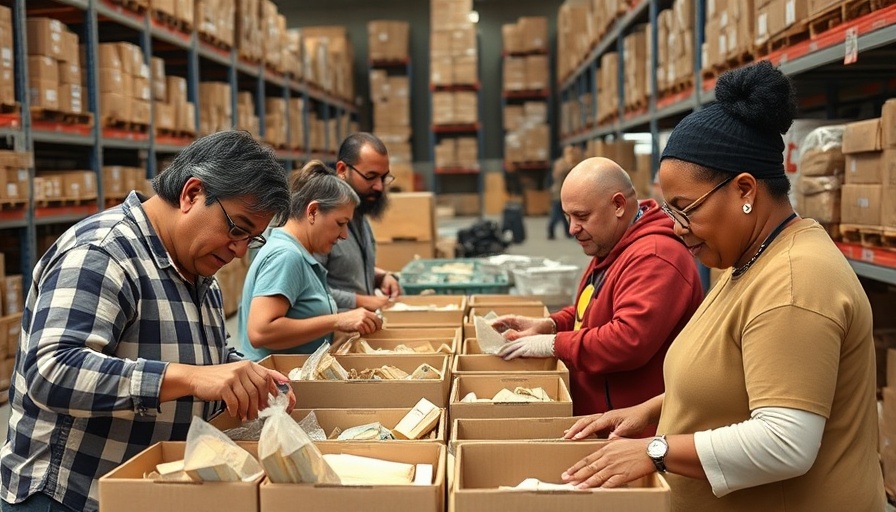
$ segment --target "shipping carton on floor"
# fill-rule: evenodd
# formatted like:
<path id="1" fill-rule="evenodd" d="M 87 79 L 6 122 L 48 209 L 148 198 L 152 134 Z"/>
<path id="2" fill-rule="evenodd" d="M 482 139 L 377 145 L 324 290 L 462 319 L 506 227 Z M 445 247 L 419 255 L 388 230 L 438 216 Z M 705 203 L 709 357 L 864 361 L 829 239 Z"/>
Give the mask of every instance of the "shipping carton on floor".
<path id="1" fill-rule="evenodd" d="M 397 355 L 390 357 L 350 354 L 335 357 L 347 371 L 378 368 L 384 365 L 392 365 L 410 374 L 423 363 L 431 365 L 442 374 L 442 379 L 418 380 L 359 380 L 337 381 L 290 381 L 296 395 L 298 408 L 402 408 L 413 407 L 422 397 L 442 408 L 447 407 L 447 397 L 450 387 L 450 356 L 444 354 L 422 355 Z M 276 370 L 286 375 L 293 369 L 302 366 L 309 356 L 301 355 L 274 354 L 259 361 L 262 366 Z"/>
<path id="2" fill-rule="evenodd" d="M 452 365 L 452 378 L 462 375 L 495 375 L 514 376 L 518 375 L 535 376 L 559 376 L 569 388 L 569 370 L 563 362 L 556 358 L 519 358 L 507 361 L 498 356 L 487 354 L 462 354 L 454 357 Z"/>
<path id="3" fill-rule="evenodd" d="M 567 386 L 559 375 L 542 376 L 463 375 L 454 379 L 449 400 L 449 416 L 451 420 L 463 418 L 518 418 L 572 416 L 572 401 Z M 531 388 L 542 387 L 553 402 L 511 402 L 505 403 L 483 402 L 460 402 L 471 391 L 479 398 L 492 398 L 502 389 L 513 391 L 516 387 Z"/>
<path id="4" fill-rule="evenodd" d="M 218 512 L 226 510 L 253 512 L 258 511 L 259 485 L 262 477 L 252 482 L 158 482 L 144 478 L 144 474 L 155 470 L 158 463 L 171 462 L 183 459 L 186 443 L 172 441 L 154 444 L 117 468 L 99 479 L 99 505 L 102 512 L 128 511 L 133 512 L 168 510 L 188 510 L 194 512 Z M 239 443 L 255 456 L 255 443 Z"/>
<path id="5" fill-rule="evenodd" d="M 474 307 L 470 308 L 466 316 L 463 331 L 464 338 L 470 338 L 476 336 L 474 320 L 474 316 L 485 316 L 491 312 L 499 316 L 511 314 L 529 317 L 545 318 L 551 314 L 543 304 L 537 304 L 533 305 L 521 303 L 510 305 L 497 305 Z"/>
<path id="6" fill-rule="evenodd" d="M 580 417 L 551 417 L 547 418 L 467 418 L 455 419 L 452 425 L 449 450 L 456 454 L 456 445 L 465 442 L 480 442 L 521 440 L 562 441 L 565 433 Z"/>
<path id="7" fill-rule="evenodd" d="M 343 431 L 353 427 L 378 422 L 385 427 L 392 430 L 412 408 L 390 408 L 316 409 L 294 409 L 289 415 L 298 422 L 306 418 L 313 411 L 319 424 L 328 437 L 337 428 Z M 446 409 L 441 409 L 439 420 L 432 432 L 424 438 L 410 441 L 419 442 L 436 442 L 445 444 L 447 435 L 447 413 Z M 223 431 L 242 426 L 243 422 L 238 418 L 230 416 L 226 411 L 216 416 L 209 421 L 210 424 Z M 338 441 L 342 442 L 358 442 L 356 441 Z M 403 441 L 396 437 L 396 441 Z"/>
<path id="8" fill-rule="evenodd" d="M 606 441 L 583 441 L 571 443 L 508 442 L 462 444 L 458 445 L 452 485 L 449 491 L 449 512 L 483 512 L 504 511 L 527 512 L 553 510 L 567 512 L 620 511 L 631 512 L 661 512 L 671 510 L 670 488 L 662 477 L 654 473 L 631 483 L 625 488 L 576 491 L 522 492 L 497 490 L 501 486 L 515 486 L 527 478 L 537 478 L 545 482 L 562 483 L 561 474 L 573 464 L 602 446 Z"/>
<path id="9" fill-rule="evenodd" d="M 384 320 L 384 326 L 388 328 L 405 327 L 457 327 L 462 325 L 466 308 L 466 296 L 455 295 L 433 296 L 406 296 L 399 297 L 398 302 L 413 306 L 432 306 L 436 308 L 448 306 L 456 306 L 456 309 L 424 311 L 395 311 L 389 308 L 385 308 L 381 310 Z"/>
<path id="10" fill-rule="evenodd" d="M 261 512 L 280 512 L 297 509 L 313 511 L 342 512 L 396 512 L 403 511 L 426 512 L 443 512 L 445 499 L 446 446 L 434 443 L 386 443 L 382 442 L 362 443 L 319 442 L 315 444 L 323 454 L 341 453 L 411 464 L 432 464 L 433 479 L 429 485 L 380 485 L 346 486 L 301 484 L 275 484 L 266 479 L 262 483 L 259 490 Z M 226 507 L 219 510 L 241 510 L 233 507 Z"/>

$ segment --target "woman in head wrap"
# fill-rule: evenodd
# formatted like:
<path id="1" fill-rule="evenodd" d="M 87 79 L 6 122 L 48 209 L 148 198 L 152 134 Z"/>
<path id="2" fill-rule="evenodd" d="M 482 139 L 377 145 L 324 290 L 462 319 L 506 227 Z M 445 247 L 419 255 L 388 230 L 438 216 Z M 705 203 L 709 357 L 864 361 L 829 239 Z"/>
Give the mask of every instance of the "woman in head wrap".
<path id="1" fill-rule="evenodd" d="M 766 61 L 721 75 L 716 87 L 717 103 L 686 117 L 673 131 L 662 156 L 659 177 L 667 214 L 674 220 L 677 233 L 703 265 L 727 270 L 673 343 L 664 364 L 666 393 L 640 405 L 582 419 L 566 435 L 578 439 L 603 430 L 616 440 L 571 467 L 562 478 L 585 487 L 618 487 L 655 471 L 666 472 L 675 511 L 884 511 L 885 499 L 877 451 L 878 437 L 871 307 L 854 272 L 819 223 L 796 216 L 788 199 L 789 183 L 783 169 L 783 134 L 790 128 L 796 109 L 794 92 L 790 80 Z M 647 424 L 657 424 L 658 438 L 644 440 L 620 439 L 642 431 Z"/>

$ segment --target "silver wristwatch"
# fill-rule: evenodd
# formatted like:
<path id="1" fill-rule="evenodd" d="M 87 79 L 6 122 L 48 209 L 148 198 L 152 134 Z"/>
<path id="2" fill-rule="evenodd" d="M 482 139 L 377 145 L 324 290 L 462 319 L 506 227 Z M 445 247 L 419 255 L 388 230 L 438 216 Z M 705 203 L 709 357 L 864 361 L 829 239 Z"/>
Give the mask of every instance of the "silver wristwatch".
<path id="1" fill-rule="evenodd" d="M 666 473 L 665 456 L 667 455 L 669 447 L 664 434 L 653 438 L 647 446 L 647 454 L 653 462 L 658 472 L 662 473 Z"/>

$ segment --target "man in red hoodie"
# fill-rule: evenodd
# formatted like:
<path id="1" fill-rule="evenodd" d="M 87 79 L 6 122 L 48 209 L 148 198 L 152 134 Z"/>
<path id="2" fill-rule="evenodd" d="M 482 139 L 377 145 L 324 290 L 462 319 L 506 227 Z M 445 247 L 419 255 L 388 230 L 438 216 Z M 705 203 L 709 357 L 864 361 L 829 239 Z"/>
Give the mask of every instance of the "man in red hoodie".
<path id="1" fill-rule="evenodd" d="M 506 330 L 503 335 L 508 341 L 498 354 L 506 359 L 521 357 L 557 357 L 569 367 L 575 415 L 586 415 L 636 405 L 663 392 L 663 361 L 670 344 L 703 300 L 703 289 L 694 260 L 672 229 L 672 223 L 652 199 L 639 202 L 628 174 L 613 161 L 605 158 L 590 158 L 577 165 L 564 181 L 561 192 L 562 207 L 570 222 L 570 232 L 592 260 L 579 285 L 577 302 L 545 318 L 533 318 L 509 315 L 496 319 L 492 325 Z"/>

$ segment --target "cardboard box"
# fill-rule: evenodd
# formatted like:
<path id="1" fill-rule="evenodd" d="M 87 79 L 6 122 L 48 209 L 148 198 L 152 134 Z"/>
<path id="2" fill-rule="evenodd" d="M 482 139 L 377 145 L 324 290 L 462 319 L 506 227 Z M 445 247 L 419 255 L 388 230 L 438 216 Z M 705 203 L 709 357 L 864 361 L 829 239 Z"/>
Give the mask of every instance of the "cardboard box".
<path id="1" fill-rule="evenodd" d="M 86 98 L 83 94 L 83 90 L 81 86 L 76 84 L 61 84 L 59 87 L 59 110 L 63 112 L 72 113 L 83 113 L 86 109 Z"/>
<path id="2" fill-rule="evenodd" d="M 258 511 L 259 485 L 261 478 L 251 482 L 205 482 L 201 483 L 159 482 L 144 478 L 144 474 L 154 470 L 157 464 L 183 459 L 186 443 L 173 441 L 154 444 L 99 479 L 99 498 L 100 508 L 105 511 L 122 510 L 182 510 L 205 511 L 225 510 Z M 243 442 L 242 447 L 250 446 Z"/>
<path id="3" fill-rule="evenodd" d="M 462 375 L 454 379 L 449 400 L 449 416 L 452 420 L 460 418 L 512 418 L 572 416 L 572 403 L 567 386 L 560 375 L 538 376 Z M 482 402 L 460 402 L 470 391 L 480 398 L 491 398 L 503 388 L 512 391 L 517 387 L 533 388 L 541 386 L 554 402 L 522 402 L 504 403 Z"/>
<path id="4" fill-rule="evenodd" d="M 537 296 L 527 295 L 491 294 L 473 294 L 469 296 L 468 303 L 468 308 L 479 307 L 486 307 L 512 305 L 524 305 L 528 306 L 535 305 L 544 305 Z"/>
<path id="5" fill-rule="evenodd" d="M 846 124 L 844 127 L 842 146 L 842 153 L 847 154 L 874 151 L 879 151 L 882 149 L 881 140 L 881 118 L 877 118 Z"/>
<path id="6" fill-rule="evenodd" d="M 548 21 L 546 17 L 522 17 L 518 19 L 518 31 L 520 35 L 520 50 L 526 52 L 548 50 Z"/>
<path id="7" fill-rule="evenodd" d="M 545 318 L 550 314 L 547 308 L 541 303 L 533 304 L 516 304 L 493 305 L 482 307 L 476 307 L 469 309 L 465 316 L 463 338 L 476 337 L 474 319 L 475 316 L 485 316 L 492 311 L 499 316 L 510 314 L 514 314 L 529 317 Z"/>
<path id="8" fill-rule="evenodd" d="M 28 70 L 29 82 L 41 82 L 39 81 L 55 82 L 59 81 L 58 65 L 56 60 L 51 57 L 40 55 L 32 55 L 28 57 Z"/>
<path id="9" fill-rule="evenodd" d="M 513 53 L 522 52 L 522 35 L 518 28 L 518 24 L 516 23 L 502 24 L 502 45 L 504 53 Z"/>
<path id="10" fill-rule="evenodd" d="M 433 240 L 428 241 L 413 241 L 383 242 L 377 244 L 376 266 L 380 268 L 392 271 L 399 271 L 408 263 L 417 258 L 430 259 L 435 257 L 435 250 Z"/>
<path id="11" fill-rule="evenodd" d="M 6 275 L 0 282 L 2 286 L 3 306 L 3 316 L 21 314 L 24 307 L 23 275 Z"/>
<path id="12" fill-rule="evenodd" d="M 882 185 L 846 184 L 841 188 L 841 224 L 881 226 L 881 201 Z"/>
<path id="13" fill-rule="evenodd" d="M 435 203 L 433 194 L 429 192 L 405 192 L 389 194 L 389 206 L 380 220 L 371 219 L 371 224 L 376 242 L 415 241 L 431 241 L 435 239 L 436 230 L 435 223 Z"/>
<path id="14" fill-rule="evenodd" d="M 445 488 L 446 446 L 434 443 L 420 443 L 362 442 L 344 443 L 327 441 L 315 444 L 322 453 L 343 453 L 411 464 L 431 464 L 433 468 L 433 481 L 428 485 L 380 485 L 346 486 L 302 484 L 276 484 L 265 478 L 259 489 L 261 512 L 278 512 L 295 509 L 298 503 L 304 510 L 325 510 L 329 512 L 394 512 L 399 511 L 442 512 L 444 508 Z M 224 508 L 223 510 L 239 510 L 235 508 Z"/>
<path id="15" fill-rule="evenodd" d="M 393 429 L 412 408 L 381 408 L 375 409 L 363 408 L 341 409 L 295 409 L 289 414 L 295 421 L 300 422 L 313 412 L 319 425 L 329 437 L 336 428 L 343 431 L 353 427 L 377 422 L 386 428 Z M 441 409 L 440 419 L 428 436 L 417 440 L 407 440 L 395 438 L 395 441 L 426 442 L 438 442 L 445 444 L 447 437 L 447 413 L 446 409 Z M 212 418 L 208 423 L 223 431 L 241 426 L 245 424 L 238 418 L 231 416 L 225 411 Z"/>
<path id="16" fill-rule="evenodd" d="M 436 295 L 418 296 L 406 295 L 400 298 L 398 302 L 412 306 L 440 308 L 447 306 L 456 306 L 456 309 L 417 311 L 397 311 L 387 307 L 381 310 L 385 327 L 392 328 L 403 325 L 410 326 L 458 327 L 463 324 L 466 307 L 466 296 Z"/>
<path id="17" fill-rule="evenodd" d="M 479 194 L 475 193 L 444 193 L 436 196 L 436 206 L 449 206 L 453 208 L 456 215 L 461 216 L 466 216 L 479 215 L 481 208 L 480 203 L 481 199 Z"/>
<path id="18" fill-rule="evenodd" d="M 882 152 L 876 151 L 874 152 L 866 152 L 845 154 L 845 172 L 844 181 L 848 184 L 882 184 L 882 172 L 881 163 Z"/>
<path id="19" fill-rule="evenodd" d="M 29 55 L 43 55 L 59 60 L 64 56 L 63 41 L 63 32 L 67 30 L 61 21 L 52 18 L 38 17 L 33 18 L 28 18 L 26 22 L 27 46 Z"/>
<path id="20" fill-rule="evenodd" d="M 532 440 L 548 440 L 561 441 L 565 433 L 580 417 L 551 417 L 549 418 L 463 418 L 454 420 L 451 430 L 450 444 L 453 451 L 460 442 L 481 441 Z"/>
<path id="21" fill-rule="evenodd" d="M 671 510 L 671 490 L 660 474 L 654 473 L 630 483 L 627 487 L 615 489 L 594 489 L 582 491 L 507 492 L 498 490 L 498 486 L 516 486 L 525 478 L 534 477 L 546 482 L 562 483 L 560 475 L 573 464 L 603 446 L 607 441 L 581 441 L 576 443 L 530 442 L 465 443 L 458 445 L 453 481 L 449 494 L 449 511 L 458 512 L 561 510 L 565 512 L 591 512 L 597 510 L 623 510 L 627 512 L 659 512 Z"/>
<path id="22" fill-rule="evenodd" d="M 59 110 L 59 94 L 57 81 L 41 81 L 29 81 L 29 90 L 31 106 L 49 110 Z"/>
<path id="23" fill-rule="evenodd" d="M 7 349 L 6 355 L 10 358 L 15 358 L 19 343 L 21 331 L 22 313 L 18 313 L 16 314 L 0 317 L 0 330 L 5 333 L 6 337 Z"/>
<path id="24" fill-rule="evenodd" d="M 881 130 L 882 146 L 886 148 L 896 148 L 896 98 L 886 100 L 882 108 L 881 119 Z"/>
<path id="25" fill-rule="evenodd" d="M 544 190 L 524 189 L 525 214 L 531 216 L 536 216 L 547 215 L 550 211 L 551 202 L 550 191 L 548 190 Z"/>
<path id="26" fill-rule="evenodd" d="M 840 190 L 842 183 L 840 176 L 801 176 L 798 181 L 797 200 L 797 210 L 801 216 L 814 219 L 821 223 L 828 224 L 835 224 L 840 222 L 841 205 L 840 200 Z"/>
<path id="27" fill-rule="evenodd" d="M 353 355 L 338 355 L 336 358 L 347 371 L 382 367 L 385 363 L 411 373 L 423 363 L 429 364 L 442 373 L 442 378 L 438 380 L 399 380 L 309 381 L 290 381 L 297 398 L 297 407 L 310 409 L 315 408 L 400 408 L 412 407 L 422 398 L 426 398 L 438 407 L 446 408 L 450 377 L 449 355 L 410 355 L 394 356 L 385 362 L 383 356 Z M 274 354 L 263 359 L 258 363 L 263 366 L 277 370 L 286 375 L 293 369 L 302 366 L 309 356 L 305 355 L 294 355 Z"/>
<path id="28" fill-rule="evenodd" d="M 462 339 L 461 334 L 461 328 L 445 327 L 429 327 L 425 328 L 384 328 L 363 337 L 369 341 L 377 340 L 386 341 L 444 339 L 450 339 L 459 350 Z"/>
<path id="29" fill-rule="evenodd" d="M 368 21 L 368 44 L 369 58 L 373 60 L 402 60 L 408 58 L 409 38 L 409 23 L 405 21 L 383 20 Z"/>
<path id="30" fill-rule="evenodd" d="M 68 84 L 81 86 L 82 82 L 82 76 L 81 67 L 78 62 L 74 62 L 70 63 L 66 62 L 58 62 L 58 77 L 60 84 Z"/>
<path id="31" fill-rule="evenodd" d="M 459 344 L 456 338 L 448 338 L 422 337 L 418 339 L 369 340 L 365 337 L 345 342 L 351 346 L 347 347 L 343 346 L 340 349 L 346 350 L 350 353 L 364 354 L 358 346 L 363 339 L 374 350 L 394 351 L 400 345 L 405 347 L 414 349 L 417 355 L 446 353 L 437 350 L 444 344 L 450 349 L 450 354 L 455 354 L 459 348 Z M 368 355 L 380 355 L 386 357 L 390 357 L 397 354 L 386 352 L 380 354 L 376 353 Z M 426 348 L 432 346 L 431 350 Z"/>
<path id="32" fill-rule="evenodd" d="M 523 374 L 527 376 L 560 376 L 567 388 L 569 387 L 569 371 L 564 362 L 556 358 L 519 358 L 508 361 L 494 355 L 484 354 L 459 354 L 453 358 L 452 367 L 452 379 L 461 375 L 492 375 L 515 376 Z"/>

